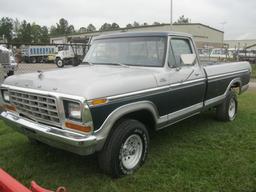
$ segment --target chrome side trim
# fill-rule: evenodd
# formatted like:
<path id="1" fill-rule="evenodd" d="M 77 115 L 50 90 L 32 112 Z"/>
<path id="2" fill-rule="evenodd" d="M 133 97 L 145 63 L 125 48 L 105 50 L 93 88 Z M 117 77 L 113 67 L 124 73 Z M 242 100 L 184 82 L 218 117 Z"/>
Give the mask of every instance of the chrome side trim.
<path id="1" fill-rule="evenodd" d="M 225 77 L 238 74 L 241 73 L 249 72 L 249 71 L 247 68 L 246 70 L 242 70 L 228 73 L 220 74 L 221 75 L 208 76 L 208 80 L 217 79 L 218 78 Z"/>
<path id="2" fill-rule="evenodd" d="M 203 108 L 203 102 L 196 104 L 186 108 L 180 110 L 176 112 L 170 113 L 168 116 L 168 120 L 173 120 L 185 115 L 192 112 L 200 110 Z"/>
<path id="3" fill-rule="evenodd" d="M 225 95 L 222 95 L 218 96 L 214 98 L 210 99 L 206 101 L 205 102 L 205 106 L 208 107 L 218 103 L 224 100 L 225 99 Z"/>
<path id="4" fill-rule="evenodd" d="M 163 126 L 157 127 L 157 130 L 160 130 L 182 120 L 190 117 L 196 114 L 200 113 L 200 112 L 203 108 L 203 102 L 196 104 L 186 108 L 180 110 L 172 113 L 168 114 L 168 118 L 167 121 L 168 123 Z"/>
<path id="5" fill-rule="evenodd" d="M 136 95 L 144 94 L 149 93 L 151 93 L 162 90 L 169 90 L 171 88 L 175 88 L 180 86 L 192 84 L 193 83 L 202 82 L 206 80 L 206 78 L 201 78 L 199 79 L 198 79 L 182 82 L 169 85 L 153 88 L 139 91 L 132 92 L 118 95 L 112 96 L 107 97 L 107 98 L 109 101 L 122 98 L 124 97 L 128 97 Z"/>
<path id="6" fill-rule="evenodd" d="M 165 125 L 157 129 L 158 131 L 168 127 L 172 125 L 182 121 L 189 118 L 194 116 L 198 114 L 200 114 L 200 112 L 195 112 L 191 114 L 179 119 L 172 121 L 171 121 Z"/>

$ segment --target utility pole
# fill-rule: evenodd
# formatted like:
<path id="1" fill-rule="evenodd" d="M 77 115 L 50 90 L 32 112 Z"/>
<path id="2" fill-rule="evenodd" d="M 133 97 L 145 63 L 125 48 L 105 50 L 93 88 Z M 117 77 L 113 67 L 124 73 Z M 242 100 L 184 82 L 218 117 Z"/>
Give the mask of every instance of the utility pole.
<path id="1" fill-rule="evenodd" d="M 173 26 L 173 0 L 170 0 L 170 30 L 172 30 Z"/>

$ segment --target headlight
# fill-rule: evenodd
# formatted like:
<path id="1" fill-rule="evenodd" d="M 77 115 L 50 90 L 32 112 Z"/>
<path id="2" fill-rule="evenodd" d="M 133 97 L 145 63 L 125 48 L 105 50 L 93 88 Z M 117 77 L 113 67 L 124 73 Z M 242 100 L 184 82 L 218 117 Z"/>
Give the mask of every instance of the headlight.
<path id="1" fill-rule="evenodd" d="M 7 90 L 2 90 L 2 96 L 4 101 L 6 102 L 10 102 L 9 91 Z"/>
<path id="2" fill-rule="evenodd" d="M 67 120 L 68 119 L 76 121 L 82 121 L 81 108 L 81 107 L 80 103 L 75 102 L 71 101 L 66 101 L 65 99 L 64 103 L 64 107 Z"/>

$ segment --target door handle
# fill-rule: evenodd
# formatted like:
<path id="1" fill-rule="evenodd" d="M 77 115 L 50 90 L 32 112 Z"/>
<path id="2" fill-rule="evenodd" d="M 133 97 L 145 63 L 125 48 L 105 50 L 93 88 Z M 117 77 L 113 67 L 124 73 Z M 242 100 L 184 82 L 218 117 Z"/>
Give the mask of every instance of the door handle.
<path id="1" fill-rule="evenodd" d="M 196 73 L 193 75 L 198 76 L 200 75 L 200 73 Z"/>

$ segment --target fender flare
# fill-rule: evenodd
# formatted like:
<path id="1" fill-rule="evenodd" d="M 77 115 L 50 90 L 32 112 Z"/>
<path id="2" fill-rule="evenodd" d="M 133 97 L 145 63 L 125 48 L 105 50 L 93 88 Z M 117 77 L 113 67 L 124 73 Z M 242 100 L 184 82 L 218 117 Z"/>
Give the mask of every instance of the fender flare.
<path id="1" fill-rule="evenodd" d="M 108 117 L 105 120 L 99 130 L 95 131 L 95 135 L 98 141 L 97 142 L 97 148 L 96 150 L 98 151 L 102 149 L 109 134 L 112 128 L 117 121 L 124 116 L 130 113 L 142 110 L 146 110 L 150 112 L 153 116 L 154 117 L 154 121 L 157 123 L 159 118 L 159 114 L 157 109 L 155 105 L 152 102 L 148 101 L 141 101 L 137 102 L 131 103 L 121 106 L 110 113 Z"/>

